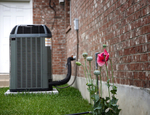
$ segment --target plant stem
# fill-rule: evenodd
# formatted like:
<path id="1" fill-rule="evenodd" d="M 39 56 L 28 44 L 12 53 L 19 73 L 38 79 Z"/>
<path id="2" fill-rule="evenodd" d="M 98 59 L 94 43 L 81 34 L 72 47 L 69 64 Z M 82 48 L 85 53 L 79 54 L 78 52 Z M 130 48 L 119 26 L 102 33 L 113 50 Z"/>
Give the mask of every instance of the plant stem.
<path id="1" fill-rule="evenodd" d="M 91 61 L 89 61 L 89 71 L 90 81 L 93 85 L 91 74 Z"/>
<path id="2" fill-rule="evenodd" d="M 91 92 L 89 92 L 90 94 L 90 102 L 92 105 L 91 100 Z M 90 86 L 88 86 L 89 88 L 90 91 Z"/>
<path id="3" fill-rule="evenodd" d="M 108 81 L 107 85 L 108 83 L 108 89 L 109 97 L 110 99 L 110 95 L 109 82 L 108 71 L 106 63 L 105 63 L 107 75 L 107 83 Z"/>
<path id="4" fill-rule="evenodd" d="M 89 81 L 90 80 L 88 71 L 86 63 L 86 58 L 84 58 L 85 62 L 85 70 L 87 73 Z M 88 83 L 88 82 L 87 81 L 87 83 Z"/>
<path id="5" fill-rule="evenodd" d="M 96 89 L 97 87 L 96 91 L 97 89 L 97 94 L 99 94 L 98 87 L 99 87 L 98 84 L 98 75 L 96 75 Z"/>
<path id="6" fill-rule="evenodd" d="M 100 92 L 100 97 L 102 97 L 102 86 L 101 73 L 101 66 L 100 69 L 100 90 L 99 94 Z"/>
<path id="7" fill-rule="evenodd" d="M 114 85 L 114 80 L 113 73 L 113 69 L 112 60 L 110 58 L 111 68 L 112 75 L 113 87 Z"/>
<path id="8" fill-rule="evenodd" d="M 87 84 L 88 82 L 86 72 L 84 67 L 81 63 L 82 68 L 83 66 L 85 76 L 86 78 Z"/>
<path id="9" fill-rule="evenodd" d="M 89 72 L 90 82 L 92 85 L 92 91 L 93 89 L 93 81 L 91 75 L 91 61 L 89 61 Z M 90 94 L 90 102 L 92 105 L 91 100 L 91 91 Z"/>
<path id="10" fill-rule="evenodd" d="M 90 80 L 89 72 L 88 71 L 86 62 L 86 58 L 84 58 L 85 62 L 85 74 L 89 76 L 88 77 L 89 81 L 88 79 L 87 82 L 88 84 L 88 81 L 91 83 Z M 90 104 L 91 102 L 91 92 L 89 92 L 90 94 Z M 90 91 L 90 86 L 88 86 L 89 88 Z M 87 71 L 87 74 L 86 73 Z"/>

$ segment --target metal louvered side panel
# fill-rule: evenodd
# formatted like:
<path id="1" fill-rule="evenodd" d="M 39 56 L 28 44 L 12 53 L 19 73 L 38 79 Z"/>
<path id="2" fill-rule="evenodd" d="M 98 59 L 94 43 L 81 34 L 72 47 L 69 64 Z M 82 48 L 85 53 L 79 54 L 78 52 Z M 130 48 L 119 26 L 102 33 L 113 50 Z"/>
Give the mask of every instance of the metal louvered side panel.
<path id="1" fill-rule="evenodd" d="M 32 71 L 32 87 L 35 88 L 36 86 L 36 46 L 35 39 L 32 38 L 32 54 L 31 52 L 32 58 L 32 69 L 31 67 Z"/>
<path id="2" fill-rule="evenodd" d="M 22 79 L 21 75 L 22 77 L 22 68 L 21 70 L 22 66 L 22 58 L 21 60 L 22 54 L 22 49 L 21 45 L 22 47 L 21 40 L 22 39 L 17 39 L 17 88 L 21 88 L 22 87 L 21 83 L 22 81 L 21 77 Z"/>
<path id="3" fill-rule="evenodd" d="M 26 88 L 26 81 L 27 83 L 26 79 L 27 75 L 26 77 L 27 72 L 26 74 L 26 67 L 27 65 L 26 60 L 27 62 L 26 55 L 27 55 L 26 52 L 26 46 L 27 42 L 26 44 L 26 38 L 22 38 L 22 44 L 21 42 L 22 46 L 22 49 L 21 47 L 22 51 L 22 58 L 21 56 L 22 60 L 22 63 L 21 61 L 22 65 L 22 69 L 21 67 L 22 71 L 22 88 Z"/>
<path id="4" fill-rule="evenodd" d="M 31 63 L 32 63 L 31 58 L 33 57 L 31 56 L 32 49 L 31 48 L 32 48 L 32 43 L 30 39 L 27 39 L 27 86 L 29 88 L 32 87 L 32 84 L 31 85 L 32 77 L 31 76 L 33 75 L 31 74 L 32 73 L 31 70 L 32 70 L 31 67 L 32 64 Z M 29 77 L 30 76 L 30 77 Z"/>
<path id="5" fill-rule="evenodd" d="M 42 78 L 41 72 L 42 66 L 41 68 L 42 58 L 41 60 L 42 52 L 41 47 L 40 38 L 17 38 L 17 88 L 20 89 L 29 89 L 40 88 L 42 87 L 41 76 Z"/>
<path id="6" fill-rule="evenodd" d="M 37 65 L 37 69 L 36 67 L 37 71 L 37 87 L 41 87 L 41 82 L 42 84 L 41 79 L 42 81 L 41 76 L 41 68 L 42 70 L 41 65 L 42 67 L 41 59 L 41 55 L 42 57 L 41 52 L 41 43 L 39 38 L 37 38 L 37 51 L 36 55 L 37 53 L 36 57 L 38 57 L 36 59 L 37 63 L 36 61 Z"/>

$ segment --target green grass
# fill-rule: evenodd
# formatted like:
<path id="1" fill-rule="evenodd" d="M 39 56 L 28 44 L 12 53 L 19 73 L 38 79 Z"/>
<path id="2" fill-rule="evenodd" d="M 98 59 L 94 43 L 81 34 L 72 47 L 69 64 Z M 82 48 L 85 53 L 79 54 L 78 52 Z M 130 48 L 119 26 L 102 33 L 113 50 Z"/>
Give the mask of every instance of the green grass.
<path id="1" fill-rule="evenodd" d="M 69 88 L 63 89 L 58 89 L 59 93 L 59 94 L 52 95 L 48 94 L 26 94 L 8 95 L 4 95 L 4 93 L 9 89 L 7 88 L 0 88 L 0 115 L 23 115 L 21 114 L 30 115 L 62 115 L 74 113 L 78 113 L 82 112 L 89 111 L 91 110 L 91 106 L 87 101 L 83 99 L 80 93 L 77 89 L 70 87 Z"/>

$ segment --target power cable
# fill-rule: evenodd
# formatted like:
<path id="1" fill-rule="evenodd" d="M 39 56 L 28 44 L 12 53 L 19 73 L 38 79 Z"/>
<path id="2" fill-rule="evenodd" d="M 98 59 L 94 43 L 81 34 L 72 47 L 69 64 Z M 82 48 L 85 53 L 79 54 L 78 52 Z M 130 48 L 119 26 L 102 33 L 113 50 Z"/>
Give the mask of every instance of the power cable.
<path id="1" fill-rule="evenodd" d="M 54 20 L 52 25 L 52 29 L 51 27 L 52 31 L 54 26 L 56 14 L 55 6 L 56 6 L 54 2 L 53 3 L 53 7 L 51 4 L 51 0 L 49 0 L 49 6 L 54 12 Z"/>

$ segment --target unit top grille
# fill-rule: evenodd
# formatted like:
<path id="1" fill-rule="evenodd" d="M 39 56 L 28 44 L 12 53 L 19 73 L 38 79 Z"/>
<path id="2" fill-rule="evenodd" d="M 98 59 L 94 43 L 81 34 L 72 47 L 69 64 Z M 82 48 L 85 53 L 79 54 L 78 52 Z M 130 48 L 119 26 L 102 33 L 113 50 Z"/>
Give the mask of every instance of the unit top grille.
<path id="1" fill-rule="evenodd" d="M 40 34 L 38 33 L 43 34 L 45 33 L 43 26 L 40 26 L 36 25 L 38 26 L 29 25 L 27 26 L 19 26 L 18 29 L 17 34 Z"/>
<path id="2" fill-rule="evenodd" d="M 15 38 L 18 37 L 16 38 L 21 37 L 44 37 L 51 38 L 52 37 L 51 32 L 47 26 L 45 25 L 38 25 L 34 24 L 36 25 L 16 25 L 12 30 L 10 34 L 10 38 Z"/>

